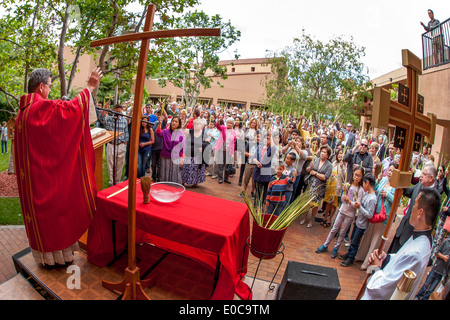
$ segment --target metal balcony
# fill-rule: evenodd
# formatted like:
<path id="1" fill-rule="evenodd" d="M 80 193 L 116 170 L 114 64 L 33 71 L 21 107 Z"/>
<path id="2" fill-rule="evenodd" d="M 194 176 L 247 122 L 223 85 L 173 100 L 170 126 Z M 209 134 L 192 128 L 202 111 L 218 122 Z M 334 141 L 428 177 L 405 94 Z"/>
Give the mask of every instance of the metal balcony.
<path id="1" fill-rule="evenodd" d="M 429 31 L 422 34 L 423 60 L 423 68 L 424 70 L 445 64 L 450 63 L 450 18 Z"/>

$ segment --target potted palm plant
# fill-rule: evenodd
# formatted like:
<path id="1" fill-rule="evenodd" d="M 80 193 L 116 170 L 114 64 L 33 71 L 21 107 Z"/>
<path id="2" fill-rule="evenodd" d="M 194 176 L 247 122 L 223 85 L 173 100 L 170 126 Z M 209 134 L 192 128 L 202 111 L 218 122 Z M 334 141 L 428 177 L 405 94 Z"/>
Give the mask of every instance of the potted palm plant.
<path id="1" fill-rule="evenodd" d="M 288 226 L 298 218 L 312 209 L 316 205 L 313 201 L 313 192 L 309 189 L 300 195 L 277 216 L 272 214 L 266 214 L 262 199 L 255 206 L 252 199 L 244 189 L 240 194 L 246 204 L 253 219 L 251 245 L 251 253 L 256 257 L 266 259 L 271 259 L 275 257 L 281 245 L 285 233 Z"/>

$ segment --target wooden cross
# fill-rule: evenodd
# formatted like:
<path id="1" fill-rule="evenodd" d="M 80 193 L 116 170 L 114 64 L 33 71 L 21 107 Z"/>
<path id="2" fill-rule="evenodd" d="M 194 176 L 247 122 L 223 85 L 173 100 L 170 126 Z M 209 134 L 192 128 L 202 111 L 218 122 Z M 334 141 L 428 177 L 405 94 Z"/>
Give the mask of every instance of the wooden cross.
<path id="1" fill-rule="evenodd" d="M 399 169 L 395 170 L 391 179 L 391 184 L 395 189 L 395 193 L 389 217 L 378 251 L 382 251 L 388 238 L 390 228 L 392 224 L 403 193 L 403 188 L 408 188 L 413 174 L 409 171 L 409 167 L 413 152 L 414 144 L 417 138 L 417 134 L 425 136 L 430 144 L 434 143 L 436 120 L 436 115 L 429 113 L 427 117 L 418 111 L 418 78 L 422 71 L 422 67 L 421 60 L 405 48 L 402 52 L 402 65 L 407 68 L 407 88 L 408 96 L 399 96 L 399 100 L 408 101 L 408 105 L 406 106 L 396 101 L 391 101 L 389 91 L 375 86 L 373 96 L 372 127 L 386 129 L 390 125 L 394 125 L 406 131 L 404 147 L 401 151 Z M 364 292 L 367 281 L 370 275 L 368 274 L 364 283 L 358 295 L 357 299 L 361 298 Z"/>
<path id="2" fill-rule="evenodd" d="M 151 299 L 145 293 L 143 289 L 152 284 L 155 280 L 153 279 L 140 281 L 139 269 L 136 265 L 135 239 L 136 223 L 136 187 L 137 171 L 138 149 L 140 122 L 146 71 L 150 40 L 151 39 L 176 37 L 187 36 L 220 36 L 220 29 L 213 28 L 207 29 L 192 29 L 170 30 L 152 31 L 154 15 L 156 8 L 153 4 L 148 6 L 144 28 L 144 32 L 138 33 L 134 33 L 98 40 L 91 42 L 91 47 L 96 47 L 116 43 L 142 40 L 141 45 L 136 80 L 134 97 L 133 118 L 130 139 L 129 172 L 128 205 L 128 266 L 125 272 L 124 280 L 119 283 L 102 282 L 103 286 L 108 289 L 123 292 L 123 300 Z"/>

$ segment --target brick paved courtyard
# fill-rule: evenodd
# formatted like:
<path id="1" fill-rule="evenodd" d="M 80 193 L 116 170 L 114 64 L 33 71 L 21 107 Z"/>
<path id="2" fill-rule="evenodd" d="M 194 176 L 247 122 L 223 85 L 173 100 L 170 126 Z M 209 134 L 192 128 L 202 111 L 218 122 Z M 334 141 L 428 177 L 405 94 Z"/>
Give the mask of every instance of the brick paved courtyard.
<path id="1" fill-rule="evenodd" d="M 365 278 L 365 272 L 360 270 L 360 263 L 356 263 L 349 267 L 342 267 L 338 264 L 342 261 L 338 259 L 331 259 L 328 253 L 320 254 L 315 253 L 315 249 L 323 243 L 330 229 L 322 227 L 319 223 L 314 223 L 312 228 L 306 228 L 306 224 L 301 226 L 296 220 L 287 230 L 283 242 L 285 246 L 283 262 L 274 281 L 277 283 L 281 282 L 287 263 L 291 260 L 304 263 L 323 266 L 337 269 L 341 288 L 338 300 L 354 300 L 358 293 Z M 0 226 L 0 284 L 16 274 L 13 264 L 11 256 L 28 247 L 28 244 L 25 230 L 23 226 Z M 219 184 L 208 176 L 205 183 L 199 185 L 199 188 L 188 190 L 196 192 L 207 194 L 239 202 L 244 202 L 238 195 L 241 189 L 237 184 L 237 175 L 231 179 L 232 184 Z M 260 268 L 256 277 L 265 280 L 270 281 L 281 261 L 281 256 L 270 260 L 266 260 L 262 261 Z M 259 260 L 250 254 L 247 275 L 253 277 Z M 392 234 L 398 225 L 399 220 L 398 218 L 391 229 Z M 341 251 L 343 254 L 346 249 L 342 244 Z"/>

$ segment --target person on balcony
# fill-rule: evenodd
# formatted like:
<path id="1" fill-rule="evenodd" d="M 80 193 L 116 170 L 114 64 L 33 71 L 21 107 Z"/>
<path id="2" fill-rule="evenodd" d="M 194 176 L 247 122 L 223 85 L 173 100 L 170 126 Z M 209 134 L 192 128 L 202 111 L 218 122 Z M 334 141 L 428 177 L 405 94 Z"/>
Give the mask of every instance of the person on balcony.
<path id="1" fill-rule="evenodd" d="M 440 21 L 434 18 L 434 14 L 432 10 L 428 8 L 428 15 L 430 19 L 427 26 L 422 22 L 421 23 L 424 29 L 428 32 L 434 29 L 436 29 L 435 30 L 431 32 L 432 42 L 432 53 L 434 60 L 434 64 L 439 64 L 443 62 L 443 49 L 442 51 L 443 45 L 443 39 L 440 28 L 436 28 L 440 25 Z"/>
<path id="2" fill-rule="evenodd" d="M 428 15 L 430 19 L 427 26 L 422 22 L 420 22 L 420 23 L 427 32 L 436 27 L 440 24 L 440 21 L 434 18 L 434 12 L 430 9 L 428 9 Z"/>

